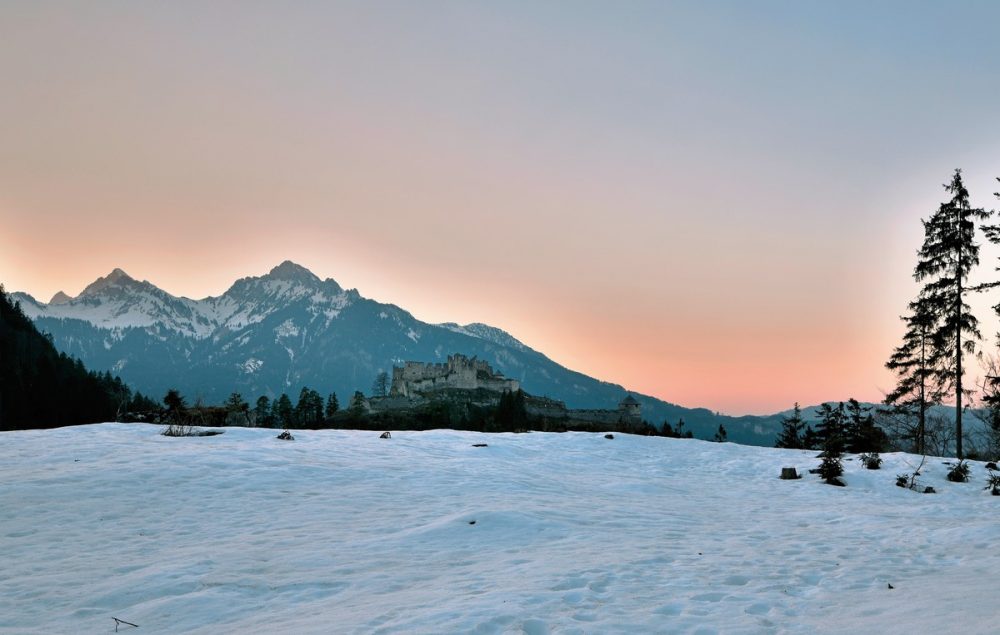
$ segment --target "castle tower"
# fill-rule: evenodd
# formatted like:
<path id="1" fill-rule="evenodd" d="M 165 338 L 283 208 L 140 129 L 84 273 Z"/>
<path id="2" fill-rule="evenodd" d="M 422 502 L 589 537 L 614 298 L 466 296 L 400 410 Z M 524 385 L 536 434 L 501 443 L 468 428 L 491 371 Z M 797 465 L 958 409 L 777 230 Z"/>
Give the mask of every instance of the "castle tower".
<path id="1" fill-rule="evenodd" d="M 641 419 L 641 404 L 629 393 L 619 404 L 618 408 L 621 415 L 622 419 L 628 422 L 638 423 Z"/>

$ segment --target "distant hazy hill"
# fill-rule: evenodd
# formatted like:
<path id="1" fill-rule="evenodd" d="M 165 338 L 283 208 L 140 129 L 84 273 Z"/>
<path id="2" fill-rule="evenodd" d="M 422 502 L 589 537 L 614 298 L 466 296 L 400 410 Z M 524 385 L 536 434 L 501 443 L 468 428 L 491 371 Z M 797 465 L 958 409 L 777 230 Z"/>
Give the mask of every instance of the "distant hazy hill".
<path id="1" fill-rule="evenodd" d="M 173 296 L 147 281 L 137 281 L 118 268 L 93 283 L 74 299 L 60 292 L 47 304 L 24 294 L 13 294 L 40 329 L 51 334 L 58 349 L 82 359 L 89 367 L 119 373 L 133 388 L 158 398 L 173 386 L 192 399 L 202 397 L 209 403 L 219 403 L 234 390 L 251 399 L 263 394 L 273 397 L 287 391 L 294 400 L 304 384 L 325 394 L 335 390 L 343 399 L 358 389 L 368 393 L 376 374 L 406 360 L 439 361 L 456 352 L 485 359 L 504 374 L 519 380 L 528 393 L 560 399 L 575 408 L 613 408 L 626 395 L 626 388 L 567 369 L 498 328 L 482 324 L 426 324 L 399 307 L 364 298 L 355 290 L 345 290 L 332 279 L 322 280 L 303 267 L 286 261 L 263 276 L 239 279 L 221 296 L 195 300 Z M 635 393 L 643 406 L 643 417 L 657 426 L 667 419 L 674 425 L 681 417 L 697 437 L 712 437 L 721 422 L 734 442 L 770 445 L 780 425 L 778 415 L 727 417 L 702 408 L 687 408 Z"/>

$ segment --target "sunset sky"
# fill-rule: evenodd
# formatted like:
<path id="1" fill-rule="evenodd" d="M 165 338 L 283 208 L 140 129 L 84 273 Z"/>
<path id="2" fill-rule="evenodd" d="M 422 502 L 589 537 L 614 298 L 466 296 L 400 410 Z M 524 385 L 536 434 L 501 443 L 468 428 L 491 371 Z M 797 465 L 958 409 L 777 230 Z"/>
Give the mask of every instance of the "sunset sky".
<path id="1" fill-rule="evenodd" d="M 911 276 L 925 218 L 946 198 L 941 185 L 961 167 L 975 204 L 994 209 L 1000 163 L 1000 3 L 992 2 L 695 2 L 3 2 L 0 17 L 0 283 L 47 301 L 58 289 L 73 295 L 117 266 L 178 296 L 220 295 L 238 277 L 261 274 L 287 258 L 375 299 L 400 305 L 424 321 L 485 322 L 502 328 L 566 366 L 677 403 L 735 414 L 764 413 L 851 396 L 877 402 L 894 382 L 882 366 L 903 332 L 898 318 L 916 291 Z M 977 303 L 991 349 L 998 323 L 985 307 L 1000 301 L 1000 293 Z M 977 279 L 991 276 L 997 253 L 987 250 Z"/>

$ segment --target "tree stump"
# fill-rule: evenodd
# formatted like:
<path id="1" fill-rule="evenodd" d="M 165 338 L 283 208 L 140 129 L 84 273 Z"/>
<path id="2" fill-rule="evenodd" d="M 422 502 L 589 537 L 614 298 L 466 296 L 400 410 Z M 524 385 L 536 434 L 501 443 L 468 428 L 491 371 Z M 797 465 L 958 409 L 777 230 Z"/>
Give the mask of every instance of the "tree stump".
<path id="1" fill-rule="evenodd" d="M 795 467 L 783 467 L 781 471 L 781 476 L 779 477 L 783 480 L 795 480 L 801 478 L 797 471 Z"/>

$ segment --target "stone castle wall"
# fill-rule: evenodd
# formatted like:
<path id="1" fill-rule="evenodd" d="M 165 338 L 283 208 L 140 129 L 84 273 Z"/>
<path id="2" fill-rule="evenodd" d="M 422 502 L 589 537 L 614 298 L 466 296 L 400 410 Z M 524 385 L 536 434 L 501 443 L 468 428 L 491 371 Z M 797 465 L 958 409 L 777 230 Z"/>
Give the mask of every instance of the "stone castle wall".
<path id="1" fill-rule="evenodd" d="M 390 395 L 408 397 L 444 389 L 463 389 L 467 390 L 484 389 L 496 392 L 515 391 L 521 386 L 518 381 L 506 378 L 501 374 L 494 371 L 486 361 L 455 354 L 448 357 L 445 363 L 425 363 L 408 361 L 401 367 L 394 367 Z"/>

